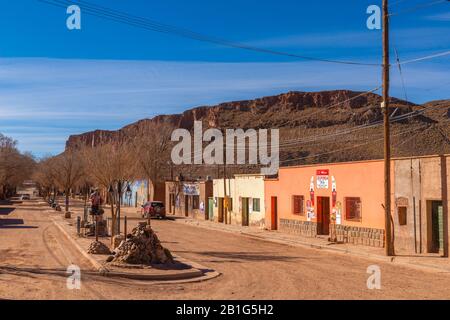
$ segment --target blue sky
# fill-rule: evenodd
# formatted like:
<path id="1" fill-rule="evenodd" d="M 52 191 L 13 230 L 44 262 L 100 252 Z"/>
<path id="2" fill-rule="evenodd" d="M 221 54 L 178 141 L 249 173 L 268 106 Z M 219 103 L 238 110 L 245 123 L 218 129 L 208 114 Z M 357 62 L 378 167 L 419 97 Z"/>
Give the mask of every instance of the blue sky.
<path id="1" fill-rule="evenodd" d="M 39 156 L 62 152 L 68 135 L 96 129 L 117 129 L 131 122 L 163 113 L 176 113 L 195 106 L 213 104 L 231 100 L 246 99 L 281 93 L 291 90 L 309 91 L 337 89 L 369 90 L 380 85 L 380 69 L 376 67 L 329 64 L 236 49 L 155 32 L 92 16 L 81 11 L 82 29 L 70 31 L 66 28 L 67 15 L 64 8 L 55 7 L 36 0 L 2 1 L 0 21 L 0 131 L 17 139 L 21 150 L 29 150 Z M 368 30 L 366 26 L 366 8 L 371 4 L 381 4 L 381 0 L 372 1 L 358 0 L 335 1 L 327 0 L 310 1 L 290 0 L 266 1 L 241 0 L 215 1 L 193 0 L 125 1 L 113 0 L 107 1 L 87 0 L 93 3 L 205 34 L 259 47 L 315 57 L 377 63 L 381 62 L 381 32 Z M 409 9 L 434 0 L 394 0 L 391 12 L 400 13 L 391 18 L 392 47 L 397 49 L 401 61 L 450 50 L 450 3 L 442 3 L 409 12 Z M 403 74 L 409 99 L 419 103 L 436 99 L 450 98 L 450 56 L 403 65 Z M 392 67 L 392 95 L 403 99 L 404 95 L 397 69 Z"/>

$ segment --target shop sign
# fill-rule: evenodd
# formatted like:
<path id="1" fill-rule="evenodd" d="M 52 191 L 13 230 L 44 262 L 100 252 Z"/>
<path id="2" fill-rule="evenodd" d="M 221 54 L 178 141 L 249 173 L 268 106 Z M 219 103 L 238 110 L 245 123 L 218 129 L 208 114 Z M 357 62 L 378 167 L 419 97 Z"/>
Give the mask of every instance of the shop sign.
<path id="1" fill-rule="evenodd" d="M 317 188 L 320 189 L 328 189 L 329 185 L 329 170 L 327 169 L 321 169 L 323 170 L 318 170 L 316 171 L 317 181 Z"/>

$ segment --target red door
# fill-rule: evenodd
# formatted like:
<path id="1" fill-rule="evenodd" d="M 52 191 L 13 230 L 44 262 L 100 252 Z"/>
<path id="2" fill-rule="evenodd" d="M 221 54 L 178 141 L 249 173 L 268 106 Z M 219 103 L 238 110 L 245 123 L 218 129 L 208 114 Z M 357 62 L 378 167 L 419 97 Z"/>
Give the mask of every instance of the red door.
<path id="1" fill-rule="evenodd" d="M 277 230 L 277 197 L 271 197 L 271 230 Z"/>
<path id="2" fill-rule="evenodd" d="M 317 197 L 317 208 L 318 230 L 318 234 L 323 235 L 328 235 L 329 233 L 330 217 L 330 198 L 328 197 Z"/>

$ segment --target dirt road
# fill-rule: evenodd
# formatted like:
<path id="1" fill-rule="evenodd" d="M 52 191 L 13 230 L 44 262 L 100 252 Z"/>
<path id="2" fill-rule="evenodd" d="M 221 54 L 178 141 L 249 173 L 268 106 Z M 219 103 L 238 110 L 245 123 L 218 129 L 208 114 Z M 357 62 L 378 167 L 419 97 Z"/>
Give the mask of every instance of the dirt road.
<path id="1" fill-rule="evenodd" d="M 424 271 L 366 259 L 321 251 L 316 249 L 297 248 L 263 241 L 239 235 L 203 229 L 170 221 L 154 221 L 153 226 L 164 245 L 180 256 L 199 262 L 222 273 L 220 277 L 205 282 L 181 284 L 138 284 L 128 280 L 123 282 L 90 274 L 91 266 L 71 245 L 52 224 L 46 212 L 35 203 L 30 202 L 20 205 L 0 205 L 0 298 L 11 299 L 359 299 L 401 299 L 410 298 L 425 299 L 429 298 L 450 299 L 450 274 Z M 68 290 L 66 284 L 68 275 L 51 273 L 53 271 L 64 270 L 73 263 L 82 268 L 82 290 Z M 378 265 L 381 269 L 381 290 L 368 290 L 366 283 L 369 276 L 366 272 L 369 265 Z"/>

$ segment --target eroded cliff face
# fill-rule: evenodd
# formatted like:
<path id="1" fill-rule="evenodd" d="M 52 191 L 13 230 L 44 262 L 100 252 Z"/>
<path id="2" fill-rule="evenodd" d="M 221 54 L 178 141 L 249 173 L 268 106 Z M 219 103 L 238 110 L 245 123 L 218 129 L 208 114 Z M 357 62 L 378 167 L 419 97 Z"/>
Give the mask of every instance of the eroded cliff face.
<path id="1" fill-rule="evenodd" d="M 203 106 L 191 109 L 179 114 L 157 116 L 151 119 L 144 119 L 114 131 L 98 130 L 70 136 L 66 144 L 66 148 L 73 148 L 84 145 L 96 145 L 111 141 L 121 141 L 158 122 L 170 123 L 175 127 L 192 130 L 194 121 L 202 121 L 204 127 L 233 128 L 295 128 L 299 127 L 312 128 L 321 128 L 339 125 L 346 125 L 351 126 L 381 120 L 382 116 L 380 108 L 381 97 L 376 94 L 361 95 L 361 93 L 348 90 L 336 90 L 334 91 L 310 92 L 293 92 L 251 100 L 228 102 L 213 106 Z M 393 98 L 392 103 L 393 111 L 397 108 L 396 115 L 404 114 L 419 106 L 397 99 Z M 424 121 L 423 117 L 414 120 Z"/>

